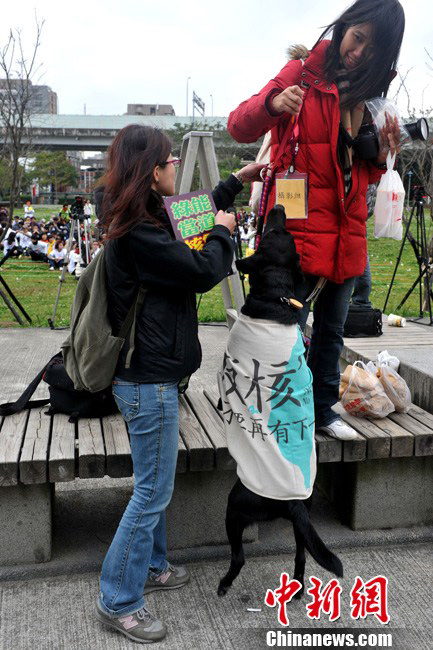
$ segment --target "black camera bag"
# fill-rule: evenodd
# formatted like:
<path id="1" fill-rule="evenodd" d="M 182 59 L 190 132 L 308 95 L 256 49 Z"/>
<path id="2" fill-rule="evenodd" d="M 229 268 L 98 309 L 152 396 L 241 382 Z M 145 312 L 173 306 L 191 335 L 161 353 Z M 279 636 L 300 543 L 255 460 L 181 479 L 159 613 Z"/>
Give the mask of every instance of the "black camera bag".
<path id="1" fill-rule="evenodd" d="M 377 337 L 382 335 L 382 314 L 381 310 L 370 307 L 366 307 L 350 305 L 344 328 L 344 336 L 349 338 L 364 337 Z"/>
<path id="2" fill-rule="evenodd" d="M 118 411 L 110 386 L 101 391 L 92 393 L 85 390 L 76 390 L 71 379 L 67 374 L 64 366 L 62 353 L 56 353 L 29 385 L 17 401 L 0 405 L 0 415 L 7 416 L 27 408 L 32 408 L 49 405 L 47 415 L 58 413 L 70 415 L 69 421 L 74 422 L 81 418 L 97 418 L 117 413 Z M 30 401 L 30 399 L 42 379 L 49 385 L 50 398 L 48 399 Z"/>

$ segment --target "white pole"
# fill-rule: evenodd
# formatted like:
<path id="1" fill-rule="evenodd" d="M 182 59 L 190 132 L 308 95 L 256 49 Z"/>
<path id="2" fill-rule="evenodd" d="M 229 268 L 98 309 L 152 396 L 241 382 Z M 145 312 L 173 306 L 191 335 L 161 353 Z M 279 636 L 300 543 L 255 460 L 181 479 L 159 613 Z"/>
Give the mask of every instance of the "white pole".
<path id="1" fill-rule="evenodd" d="M 191 78 L 190 75 L 188 78 L 187 76 L 186 87 L 186 116 L 188 116 L 188 83 Z"/>

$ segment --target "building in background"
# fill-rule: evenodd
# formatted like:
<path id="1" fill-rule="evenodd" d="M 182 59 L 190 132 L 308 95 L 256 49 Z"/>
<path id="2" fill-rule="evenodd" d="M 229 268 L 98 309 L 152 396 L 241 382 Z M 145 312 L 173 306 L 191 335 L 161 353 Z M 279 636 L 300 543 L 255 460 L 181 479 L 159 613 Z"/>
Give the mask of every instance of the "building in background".
<path id="1" fill-rule="evenodd" d="M 32 88 L 30 103 L 31 107 L 31 113 L 46 114 L 58 114 L 58 104 L 57 93 L 52 90 L 49 86 L 43 85 L 33 85 Z"/>
<path id="2" fill-rule="evenodd" d="M 49 86 L 43 85 L 33 85 L 31 81 L 27 81 L 30 87 L 30 92 L 29 113 L 34 114 L 58 114 L 58 107 L 57 94 Z M 18 79 L 10 79 L 9 81 L 12 92 L 18 94 L 23 87 L 23 81 Z M 0 95 L 4 95 L 7 91 L 8 85 L 7 79 L 0 79 Z"/>
<path id="3" fill-rule="evenodd" d="M 170 115 L 176 115 L 172 105 L 150 104 L 127 104 L 127 115 L 134 115 L 149 116 L 153 115 L 157 116 Z"/>

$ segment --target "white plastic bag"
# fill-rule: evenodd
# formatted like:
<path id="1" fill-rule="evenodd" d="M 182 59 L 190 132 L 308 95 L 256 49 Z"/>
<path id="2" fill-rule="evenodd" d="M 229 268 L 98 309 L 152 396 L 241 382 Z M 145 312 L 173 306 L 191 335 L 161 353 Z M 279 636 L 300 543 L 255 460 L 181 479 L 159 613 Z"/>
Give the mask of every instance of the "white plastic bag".
<path id="1" fill-rule="evenodd" d="M 376 98 L 366 101 L 366 107 L 369 111 L 372 117 L 374 125 L 378 134 L 380 129 L 384 127 L 386 123 L 386 117 L 397 118 L 400 132 L 400 146 L 411 141 L 411 137 L 399 114 L 398 109 L 393 100 L 381 97 L 380 98 Z"/>
<path id="2" fill-rule="evenodd" d="M 396 411 L 404 413 L 408 412 L 411 404 L 411 394 L 408 386 L 404 379 L 389 365 L 384 364 L 379 367 L 377 371 L 377 375 L 383 387 L 386 394 L 394 405 Z"/>
<path id="3" fill-rule="evenodd" d="M 352 366 L 348 366 L 341 378 L 340 395 L 342 392 L 341 402 L 345 410 L 352 415 L 359 417 L 383 418 L 395 410 L 394 405 L 386 394 L 379 379 L 376 377 L 375 373 L 370 371 L 362 361 L 356 361 Z"/>
<path id="4" fill-rule="evenodd" d="M 387 171 L 382 177 L 378 187 L 374 212 L 374 237 L 386 237 L 398 240 L 402 240 L 402 220 L 404 204 L 405 190 L 399 174 L 393 169 L 395 158 L 389 152 L 386 161 L 387 167 Z"/>
<path id="5" fill-rule="evenodd" d="M 390 366 L 394 370 L 398 373 L 400 361 L 396 356 L 391 356 L 387 350 L 384 350 L 379 352 L 376 359 L 376 363 L 377 367 L 384 365 Z"/>

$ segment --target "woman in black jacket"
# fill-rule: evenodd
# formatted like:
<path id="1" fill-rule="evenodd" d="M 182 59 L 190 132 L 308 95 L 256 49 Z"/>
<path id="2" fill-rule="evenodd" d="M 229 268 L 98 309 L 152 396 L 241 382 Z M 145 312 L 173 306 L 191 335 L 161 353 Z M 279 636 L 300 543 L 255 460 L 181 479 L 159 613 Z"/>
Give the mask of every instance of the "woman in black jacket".
<path id="1" fill-rule="evenodd" d="M 230 237 L 235 225 L 233 215 L 224 213 L 242 187 L 242 181 L 258 180 L 263 165 L 250 165 L 215 188 L 213 195 L 218 210 L 213 227 L 202 251 L 191 250 L 185 243 L 176 240 L 161 198 L 174 194 L 175 168 L 177 161 L 172 157 L 170 140 L 160 131 L 149 127 L 130 125 L 120 131 L 111 145 L 102 201 L 102 221 L 106 236 L 106 260 L 110 315 L 114 334 L 118 333 L 141 284 L 147 291 L 136 320 L 134 350 L 128 365 L 126 359 L 130 344 L 127 338 L 113 381 L 113 393 L 120 411 L 128 426 L 135 479 L 134 491 L 103 563 L 96 613 L 98 620 L 118 630 L 135 641 L 147 642 L 162 639 L 166 633 L 165 625 L 150 614 L 145 607 L 144 594 L 157 590 L 179 588 L 188 582 L 189 575 L 185 567 L 173 567 L 166 558 L 165 510 L 170 501 L 173 489 L 178 445 L 178 385 L 182 379 L 197 370 L 201 362 L 195 294 L 210 290 L 227 275 L 233 259 L 233 245 Z"/>

